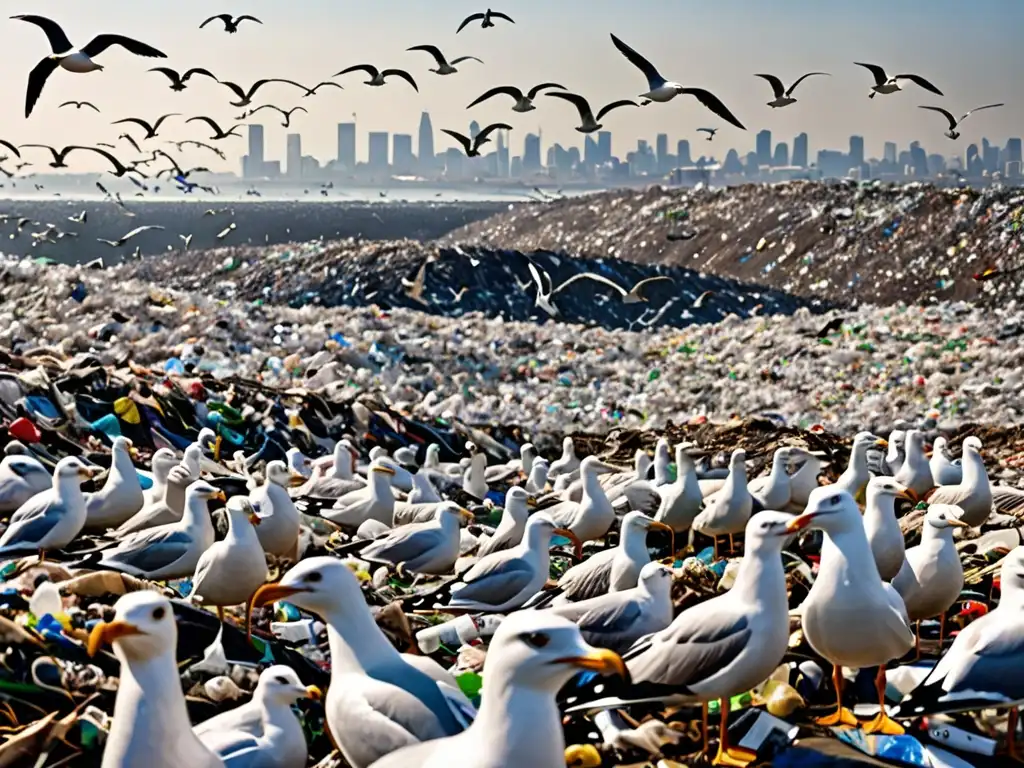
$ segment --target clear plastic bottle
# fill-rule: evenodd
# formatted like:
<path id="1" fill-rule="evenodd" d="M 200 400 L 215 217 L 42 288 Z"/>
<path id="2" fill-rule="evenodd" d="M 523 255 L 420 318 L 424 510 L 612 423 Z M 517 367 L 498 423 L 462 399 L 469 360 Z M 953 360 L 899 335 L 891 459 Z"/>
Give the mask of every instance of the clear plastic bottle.
<path id="1" fill-rule="evenodd" d="M 420 630 L 416 635 L 417 644 L 422 652 L 426 654 L 431 654 L 435 652 L 443 645 L 454 650 L 479 638 L 493 635 L 503 619 L 503 615 L 464 615 L 447 622 Z"/>

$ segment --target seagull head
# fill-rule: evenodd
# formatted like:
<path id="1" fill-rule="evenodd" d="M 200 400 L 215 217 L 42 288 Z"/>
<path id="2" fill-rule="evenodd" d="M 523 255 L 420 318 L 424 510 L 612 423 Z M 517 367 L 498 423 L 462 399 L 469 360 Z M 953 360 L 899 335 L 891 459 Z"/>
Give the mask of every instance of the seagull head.
<path id="1" fill-rule="evenodd" d="M 622 531 L 623 537 L 627 536 L 640 535 L 646 538 L 647 531 L 654 529 L 667 531 L 672 538 L 672 552 L 676 551 L 674 545 L 674 531 L 672 527 L 661 522 L 653 519 L 643 512 L 638 510 L 634 510 L 626 514 L 622 521 Z"/>
<path id="2" fill-rule="evenodd" d="M 506 495 L 505 507 L 513 519 L 521 520 L 525 520 L 528 514 L 528 506 L 536 505 L 537 500 L 533 497 L 522 487 L 515 486 L 510 489 Z"/>
<path id="3" fill-rule="evenodd" d="M 808 503 L 803 514 L 789 520 L 787 527 L 787 533 L 794 533 L 811 527 L 821 529 L 830 535 L 849 531 L 857 526 L 863 526 L 860 510 L 853 498 L 848 492 L 827 485 L 816 488 L 809 494 Z M 761 517 L 762 512 L 752 518 L 752 522 Z"/>
<path id="4" fill-rule="evenodd" d="M 352 570 L 344 561 L 333 557 L 322 556 L 304 560 L 286 572 L 279 582 L 267 584 L 257 590 L 251 599 L 251 608 L 261 607 L 279 601 L 286 600 L 297 607 L 325 618 L 341 614 L 355 607 L 367 610 L 358 579 Z"/>
<path id="5" fill-rule="evenodd" d="M 229 516 L 233 519 L 232 526 L 247 521 L 254 526 L 260 525 L 264 517 L 268 517 L 267 513 L 260 514 L 246 496 L 233 496 L 226 501 L 226 506 Z"/>
<path id="6" fill-rule="evenodd" d="M 145 590 L 124 595 L 115 604 L 115 615 L 113 621 L 100 623 L 94 627 L 88 638 L 87 649 L 90 655 L 95 655 L 102 646 L 111 645 L 115 654 L 124 661 L 151 659 L 165 653 L 173 653 L 177 640 L 177 630 L 171 605 L 167 599 L 156 593 Z"/>
<path id="7" fill-rule="evenodd" d="M 954 505 L 940 504 L 929 505 L 925 515 L 925 523 L 938 530 L 944 530 L 953 527 L 965 528 L 970 526 L 959 518 L 963 512 L 960 508 Z"/>
<path id="8" fill-rule="evenodd" d="M 912 489 L 908 488 L 897 482 L 892 477 L 874 477 L 868 482 L 867 489 L 867 495 L 874 498 L 881 497 L 891 497 L 895 499 L 902 499 L 917 503 L 919 500 L 917 495 Z"/>
<path id="9" fill-rule="evenodd" d="M 489 681 L 501 688 L 520 687 L 554 694 L 580 671 L 593 671 L 603 675 L 618 675 L 628 680 L 629 673 L 621 657 L 613 651 L 592 647 L 584 641 L 577 626 L 571 621 L 546 611 L 526 611 L 513 614 L 503 621 L 494 635 L 488 650 L 488 659 L 485 665 Z"/>
<path id="10" fill-rule="evenodd" d="M 256 689 L 253 695 L 254 700 L 270 703 L 285 707 L 289 707 L 299 700 L 305 698 L 319 700 L 323 694 L 317 686 L 303 686 L 297 674 L 291 667 L 284 665 L 274 665 L 266 669 L 260 674 Z"/>
<path id="11" fill-rule="evenodd" d="M 267 480 L 271 483 L 285 488 L 302 485 L 307 479 L 299 473 L 290 469 L 284 461 L 276 460 L 268 463 L 266 471 Z"/>
<path id="12" fill-rule="evenodd" d="M 54 474 L 54 479 L 59 482 L 64 481 L 70 482 L 76 485 L 91 478 L 96 474 L 98 470 L 87 466 L 75 457 L 66 457 L 59 462 L 56 466 Z"/>
<path id="13" fill-rule="evenodd" d="M 451 501 L 447 501 L 440 504 L 435 513 L 435 517 L 438 521 L 443 523 L 448 518 L 454 519 L 457 525 L 467 525 L 473 522 L 475 518 L 472 512 L 456 503 Z"/>
<path id="14" fill-rule="evenodd" d="M 569 539 L 574 545 L 577 557 L 582 557 L 582 543 L 575 533 L 567 529 L 558 528 L 550 516 L 541 512 L 533 514 L 528 520 L 523 539 L 531 544 L 549 546 L 552 535 L 558 535 Z"/>
<path id="15" fill-rule="evenodd" d="M 187 497 L 202 499 L 208 502 L 212 500 L 219 500 L 226 503 L 226 494 L 221 490 L 204 481 L 200 480 L 190 484 L 186 490 Z"/>
<path id="16" fill-rule="evenodd" d="M 648 593 L 658 595 L 662 594 L 670 595 L 673 582 L 673 572 L 671 568 L 659 562 L 649 562 L 642 567 L 638 576 L 638 586 L 642 586 Z"/>

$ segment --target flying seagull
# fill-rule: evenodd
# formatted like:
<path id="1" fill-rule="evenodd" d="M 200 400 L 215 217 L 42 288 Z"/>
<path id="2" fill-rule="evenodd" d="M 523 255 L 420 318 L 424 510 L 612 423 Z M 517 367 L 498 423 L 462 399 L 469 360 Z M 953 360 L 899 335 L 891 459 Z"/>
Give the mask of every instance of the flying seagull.
<path id="1" fill-rule="evenodd" d="M 567 92 L 551 92 L 544 95 L 559 98 L 575 105 L 580 115 L 582 123 L 576 130 L 581 133 L 587 134 L 599 131 L 603 126 L 600 122 L 604 115 L 615 109 L 625 106 L 640 106 L 635 102 L 628 100 L 621 100 L 613 102 L 603 107 L 595 116 L 587 100 L 582 96 Z"/>
<path id="2" fill-rule="evenodd" d="M 214 153 L 224 161 L 226 158 L 225 153 L 221 150 L 208 144 L 194 140 L 186 140 L 182 141 L 175 141 L 167 142 L 174 144 L 180 152 L 184 146 L 195 146 L 198 148 L 204 148 Z"/>
<path id="3" fill-rule="evenodd" d="M 483 144 L 490 142 L 489 134 L 496 130 L 512 130 L 512 126 L 501 123 L 497 123 L 488 126 L 482 130 L 472 139 L 452 130 L 442 128 L 442 132 L 456 139 L 463 147 L 468 157 L 480 157 L 480 149 Z"/>
<path id="4" fill-rule="evenodd" d="M 55 148 L 48 145 L 36 144 L 24 144 L 21 148 L 41 148 L 49 150 L 53 156 L 54 161 L 48 165 L 52 168 L 67 168 L 66 159 L 69 153 L 73 150 L 83 150 L 95 152 L 103 156 L 109 160 L 115 168 L 114 175 L 120 177 L 125 175 L 129 170 L 112 155 L 106 151 L 95 148 L 76 145 L 72 145 L 65 147 L 59 151 Z"/>
<path id="5" fill-rule="evenodd" d="M 717 132 L 718 129 L 714 128 L 698 128 L 696 132 L 703 132 L 708 134 L 707 141 L 712 141 Z"/>
<path id="6" fill-rule="evenodd" d="M 319 89 L 330 86 L 340 89 L 345 89 L 340 84 L 330 81 L 324 81 L 309 89 L 305 95 L 304 93 L 304 98 L 314 95 Z"/>
<path id="7" fill-rule="evenodd" d="M 668 102 L 680 94 L 686 94 L 694 96 L 709 110 L 727 122 L 741 129 L 745 128 L 717 96 L 706 90 L 698 88 L 687 88 L 678 83 L 666 81 L 653 65 L 636 51 L 612 34 L 611 38 L 615 46 L 631 63 L 642 71 L 648 80 L 648 92 L 640 95 L 643 98 L 656 102 Z"/>
<path id="8" fill-rule="evenodd" d="M 58 108 L 62 108 L 68 106 L 73 106 L 80 110 L 82 108 L 86 106 L 90 107 L 98 113 L 100 112 L 99 108 L 90 102 L 86 101 L 75 101 L 67 101 L 59 105 Z"/>
<path id="9" fill-rule="evenodd" d="M 236 84 L 228 81 L 217 81 L 233 91 L 239 98 L 239 102 L 230 102 L 231 106 L 240 107 L 244 107 L 249 105 L 257 90 L 267 83 L 285 83 L 293 85 L 308 93 L 309 89 L 298 83 L 287 79 L 271 78 L 257 81 L 246 91 Z"/>
<path id="10" fill-rule="evenodd" d="M 519 113 L 527 113 L 536 109 L 534 101 L 540 91 L 551 87 L 566 92 L 567 88 L 556 83 L 543 83 L 531 88 L 525 96 L 522 90 L 512 86 L 502 86 L 491 89 L 467 106 L 467 110 L 497 95 L 509 95 L 517 101 L 512 111 Z"/>
<path id="11" fill-rule="evenodd" d="M 919 108 L 937 112 L 945 116 L 949 123 L 949 131 L 943 134 L 952 140 L 958 139 L 961 135 L 955 128 L 973 113 L 981 110 L 1005 106 L 1003 103 L 997 103 L 975 108 L 967 112 L 961 117 L 957 119 L 949 112 L 943 108 L 931 106 L 922 106 Z"/>
<path id="12" fill-rule="evenodd" d="M 283 115 L 284 119 L 282 126 L 286 128 L 290 126 L 291 115 L 298 110 L 308 114 L 308 110 L 300 106 L 293 108 L 290 110 L 286 110 L 274 105 L 266 104 L 250 111 L 247 115 L 251 116 L 263 109 L 271 108 L 277 111 Z"/>
<path id="13" fill-rule="evenodd" d="M 456 65 L 462 62 L 470 60 L 476 61 L 482 64 L 484 62 L 475 56 L 462 56 L 455 59 L 449 63 L 438 47 L 431 45 L 420 45 L 407 48 L 408 51 L 422 51 L 431 54 L 437 63 L 439 68 L 428 70 L 439 75 L 449 75 L 457 73 Z"/>
<path id="14" fill-rule="evenodd" d="M 482 21 L 481 28 L 485 29 L 492 28 L 496 26 L 493 22 L 495 18 L 504 20 L 514 24 L 514 20 L 506 14 L 500 12 L 496 12 L 488 8 L 485 13 L 476 13 L 471 15 L 464 19 L 457 30 L 457 33 L 461 32 L 468 25 L 475 21 Z"/>
<path id="15" fill-rule="evenodd" d="M 16 157 L 20 158 L 21 156 L 20 152 L 17 146 L 5 140 L 0 139 L 0 145 L 10 150 Z"/>
<path id="16" fill-rule="evenodd" d="M 882 67 L 870 63 L 853 62 L 858 66 L 868 69 L 874 77 L 875 83 L 868 98 L 874 98 L 876 94 L 892 94 L 903 89 L 899 80 L 908 80 L 916 84 L 920 87 L 937 95 L 944 95 L 939 89 L 921 76 L 913 74 L 899 74 L 889 78 Z"/>
<path id="17" fill-rule="evenodd" d="M 210 17 L 201 24 L 199 28 L 202 29 L 211 22 L 219 19 L 223 21 L 226 32 L 230 34 L 237 33 L 239 24 L 246 19 L 260 24 L 264 23 L 256 17 L 249 15 L 243 15 L 233 18 L 228 12 Z"/>
<path id="18" fill-rule="evenodd" d="M 216 81 L 217 79 L 212 73 L 205 69 L 201 68 L 194 68 L 187 70 L 184 74 L 180 74 L 176 71 L 167 67 L 156 67 L 149 70 L 151 72 L 160 72 L 169 78 L 171 82 L 170 90 L 178 92 L 185 90 L 187 86 L 185 85 L 193 75 L 204 75 Z"/>
<path id="19" fill-rule="evenodd" d="M 766 80 L 771 86 L 774 92 L 774 99 L 766 104 L 773 108 L 781 108 L 795 103 L 797 100 L 792 97 L 792 93 L 799 84 L 808 77 L 819 75 L 826 76 L 830 76 L 829 73 L 819 72 L 813 72 L 802 75 L 787 90 L 781 79 L 774 75 L 770 74 L 756 74 L 755 76 Z"/>
<path id="20" fill-rule="evenodd" d="M 334 75 L 336 77 L 353 72 L 360 71 L 365 72 L 369 75 L 371 79 L 363 84 L 371 86 L 380 87 L 385 85 L 385 78 L 392 76 L 400 77 L 404 79 L 418 92 L 418 87 L 412 76 L 408 72 L 398 69 L 386 69 L 382 71 L 371 65 L 367 64 L 351 66 Z"/>
<path id="21" fill-rule="evenodd" d="M 118 239 L 113 241 L 105 239 L 97 239 L 97 242 L 104 243 L 116 248 L 125 245 L 131 239 L 143 232 L 150 230 L 164 230 L 165 227 L 157 225 L 143 225 L 132 230 Z"/>
<path id="22" fill-rule="evenodd" d="M 40 26 L 47 37 L 53 54 L 42 60 L 32 71 L 29 76 L 26 98 L 25 117 L 29 117 L 42 91 L 48 77 L 59 67 L 74 73 L 84 73 L 103 70 L 102 66 L 94 62 L 92 58 L 100 54 L 113 45 L 119 45 L 135 55 L 154 58 L 166 58 L 165 54 L 150 46 L 130 38 L 113 34 L 100 34 L 80 49 L 76 50 L 60 26 L 55 22 L 45 17 L 29 14 L 10 17 Z"/>
<path id="23" fill-rule="evenodd" d="M 634 285 L 632 289 L 628 291 L 609 279 L 597 274 L 584 272 L 569 278 L 551 291 L 549 298 L 562 291 L 576 281 L 587 279 L 592 280 L 613 288 L 621 294 L 624 303 L 631 304 L 648 302 L 649 300 L 642 292 L 645 287 L 653 283 L 665 281 L 674 282 L 672 278 L 667 276 L 657 276 L 641 280 Z"/>
<path id="24" fill-rule="evenodd" d="M 132 123 L 138 125 L 146 131 L 146 135 L 142 138 L 145 140 L 153 138 L 157 136 L 157 132 L 164 121 L 170 117 L 175 116 L 181 116 L 177 113 L 170 113 L 160 117 L 151 125 L 147 122 L 139 118 L 131 117 L 112 122 L 113 126 L 117 124 Z"/>
<path id="25" fill-rule="evenodd" d="M 215 141 L 224 139 L 230 136 L 241 137 L 240 134 L 233 133 L 243 126 L 237 125 L 225 132 L 220 127 L 212 118 L 205 116 L 197 116 L 186 120 L 186 123 L 197 121 L 204 121 L 214 130 L 216 135 L 210 137 L 209 141 Z"/>

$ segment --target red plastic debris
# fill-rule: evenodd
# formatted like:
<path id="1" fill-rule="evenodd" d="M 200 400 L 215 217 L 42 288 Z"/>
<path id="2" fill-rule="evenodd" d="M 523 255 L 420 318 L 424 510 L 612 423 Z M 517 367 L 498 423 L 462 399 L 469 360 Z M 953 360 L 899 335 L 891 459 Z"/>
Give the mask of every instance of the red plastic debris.
<path id="1" fill-rule="evenodd" d="M 23 442 L 30 443 L 40 443 L 42 436 L 40 430 L 30 421 L 27 418 L 21 417 L 12 422 L 8 429 L 8 431 L 11 436 Z"/>

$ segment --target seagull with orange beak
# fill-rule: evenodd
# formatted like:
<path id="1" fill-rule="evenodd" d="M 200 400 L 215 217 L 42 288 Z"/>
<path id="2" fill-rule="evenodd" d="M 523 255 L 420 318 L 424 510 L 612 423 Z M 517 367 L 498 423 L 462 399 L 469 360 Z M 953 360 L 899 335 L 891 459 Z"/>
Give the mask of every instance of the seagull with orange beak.
<path id="1" fill-rule="evenodd" d="M 251 599 L 254 608 L 285 600 L 300 609 L 318 615 L 326 625 L 331 657 L 331 679 L 325 701 L 327 727 L 335 744 L 353 768 L 366 768 L 378 759 L 400 747 L 460 733 L 476 713 L 451 676 L 429 657 L 400 654 L 380 629 L 364 599 L 358 579 L 345 563 L 333 557 L 308 557 L 285 573 L 280 582 L 262 586 Z"/>
<path id="2" fill-rule="evenodd" d="M 301 517 L 293 502 L 287 488 L 302 484 L 304 480 L 300 474 L 290 471 L 284 462 L 275 460 L 267 463 L 265 483 L 250 493 L 249 499 L 261 518 L 261 523 L 255 532 L 265 552 L 278 556 L 296 558 L 300 532 Z"/>
<path id="3" fill-rule="evenodd" d="M 867 485 L 865 510 L 863 517 L 863 524 L 876 565 L 883 581 L 891 581 L 899 572 L 904 563 L 905 545 L 904 537 L 896 515 L 895 502 L 897 498 L 917 502 L 918 497 L 912 490 L 904 486 L 891 477 L 873 477 Z"/>
<path id="4" fill-rule="evenodd" d="M 553 768 L 566 765 L 564 736 L 556 700 L 557 691 L 581 670 L 627 677 L 626 668 L 621 658 L 612 651 L 595 648 L 584 642 L 577 627 L 567 620 L 548 612 L 527 611 L 511 615 L 499 626 L 489 646 L 484 668 L 485 680 L 479 714 L 473 724 L 461 734 L 399 749 L 373 764 L 375 768 L 404 768 L 409 765 L 424 768 L 480 768 L 518 765 L 542 768 Z"/>
<path id="5" fill-rule="evenodd" d="M 871 476 L 868 459 L 868 451 L 872 448 L 885 448 L 889 446 L 889 442 L 869 432 L 861 432 L 854 437 L 848 466 L 836 481 L 835 488 L 847 491 L 856 499 L 864 494 L 868 482 Z"/>
<path id="6" fill-rule="evenodd" d="M 152 591 L 138 591 L 123 596 L 116 602 L 114 621 L 97 623 L 88 638 L 88 653 L 93 656 L 104 646 L 110 645 L 121 666 L 111 725 L 103 753 L 101 768 L 123 768 L 127 766 L 145 766 L 149 768 L 223 768 L 224 762 L 202 743 L 192 730 L 176 662 L 177 629 L 171 605 L 167 599 Z"/>

